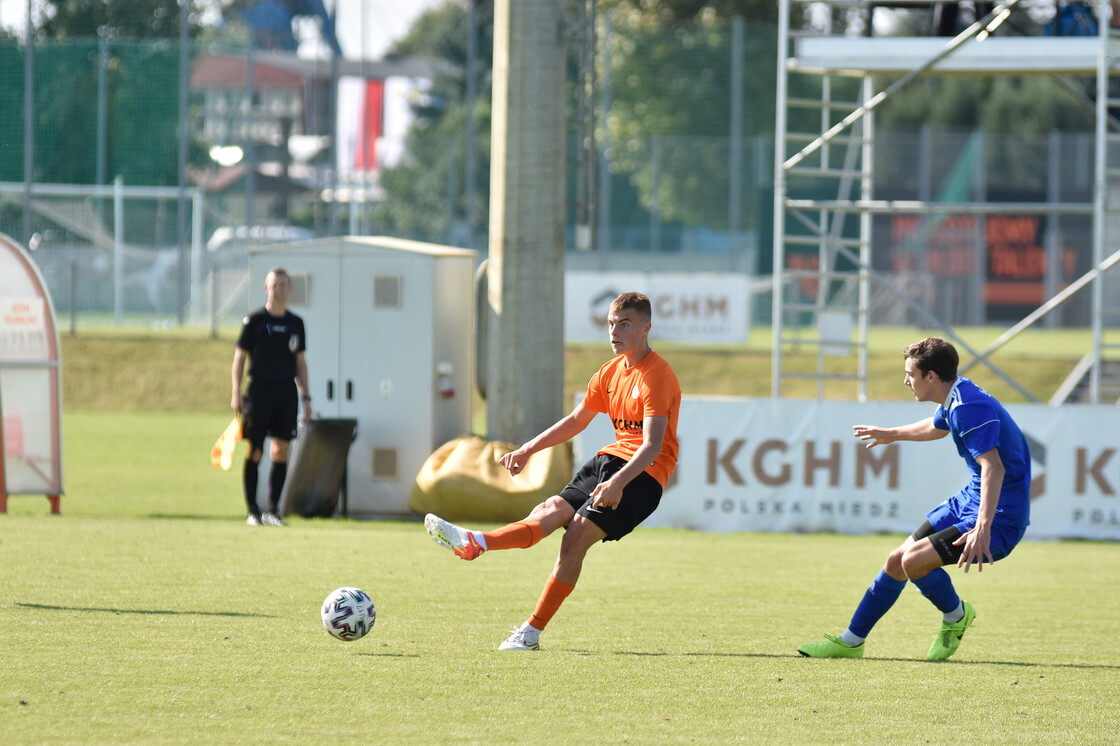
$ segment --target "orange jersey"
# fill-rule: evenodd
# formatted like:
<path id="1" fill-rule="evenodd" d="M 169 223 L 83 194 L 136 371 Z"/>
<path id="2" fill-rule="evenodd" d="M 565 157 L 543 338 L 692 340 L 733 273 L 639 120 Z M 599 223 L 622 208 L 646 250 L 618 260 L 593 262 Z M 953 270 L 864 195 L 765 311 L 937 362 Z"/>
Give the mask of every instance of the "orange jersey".
<path id="1" fill-rule="evenodd" d="M 660 453 L 644 470 L 665 487 L 676 465 L 678 456 L 677 423 L 681 399 L 681 390 L 676 375 L 667 362 L 652 350 L 640 363 L 632 368 L 627 368 L 625 357 L 619 356 L 607 362 L 590 379 L 582 405 L 593 411 L 607 413 L 614 427 L 616 442 L 601 449 L 599 453 L 611 454 L 629 461 L 642 444 L 644 418 L 648 416 L 663 416 L 669 418 Z"/>

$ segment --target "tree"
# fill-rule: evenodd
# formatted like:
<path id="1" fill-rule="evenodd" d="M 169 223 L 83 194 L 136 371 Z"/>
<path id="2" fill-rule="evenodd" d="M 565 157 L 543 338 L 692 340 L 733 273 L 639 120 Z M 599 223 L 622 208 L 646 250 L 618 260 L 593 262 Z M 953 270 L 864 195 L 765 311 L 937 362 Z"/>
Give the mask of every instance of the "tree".
<path id="1" fill-rule="evenodd" d="M 687 24 L 650 24 L 640 17 L 637 25 L 615 23 L 605 41 L 605 55 L 610 64 L 611 98 L 607 125 L 608 159 L 613 170 L 629 174 L 647 209 L 657 210 L 663 219 L 693 225 L 727 227 L 730 157 L 732 30 L 726 19 L 710 17 Z M 742 137 L 746 138 L 773 131 L 776 46 L 772 28 L 749 27 L 744 37 L 743 57 L 746 70 L 742 94 L 744 104 Z"/>
<path id="2" fill-rule="evenodd" d="M 726 195 L 730 34 L 728 19 L 738 14 L 767 25 L 776 21 L 777 9 L 772 0 L 602 0 L 599 9 L 620 19 L 618 33 L 599 43 L 609 45 L 615 91 L 610 112 L 611 170 L 633 186 L 646 208 L 657 206 L 665 218 L 694 224 L 726 222 L 726 197 L 713 199 L 715 193 Z M 466 2 L 453 2 L 420 16 L 410 33 L 393 47 L 390 54 L 434 57 L 448 63 L 448 73 L 438 77 L 431 91 L 434 104 L 417 107 L 419 118 L 408 139 L 409 161 L 386 171 L 380 177 L 388 199 L 375 212 L 379 226 L 420 236 L 442 237 L 450 230 L 450 215 L 474 215 L 472 229 L 484 228 L 489 189 L 488 146 L 493 7 L 491 0 L 479 0 L 478 76 L 480 84 L 475 113 L 478 121 L 478 204 L 469 208 L 447 196 L 463 194 L 467 16 Z M 745 135 L 773 130 L 774 30 L 768 26 L 748 31 L 746 55 L 750 72 L 746 94 Z M 651 165 L 651 134 L 679 144 L 690 137 L 695 147 L 666 150 L 656 182 Z M 638 81 L 632 87 L 616 81 Z"/>
<path id="3" fill-rule="evenodd" d="M 490 72 L 493 53 L 493 4 L 488 0 L 478 0 L 477 69 L 475 73 L 479 84 L 474 113 L 477 124 L 477 180 L 474 205 L 467 205 L 465 183 L 467 102 L 468 12 L 463 3 L 450 3 L 421 15 L 408 34 L 393 45 L 388 54 L 389 58 L 411 56 L 435 59 L 443 63 L 426 97 L 414 106 L 416 120 L 406 140 L 407 160 L 381 173 L 381 182 L 388 199 L 375 210 L 374 219 L 380 228 L 429 240 L 446 240 L 454 229 L 453 220 L 467 222 L 473 232 L 485 231 L 489 193 Z"/>
<path id="4" fill-rule="evenodd" d="M 608 146 L 606 154 L 613 174 L 626 174 L 644 209 L 657 212 L 661 220 L 692 226 L 728 227 L 728 199 L 732 169 L 747 170 L 747 160 L 731 164 L 732 18 L 745 19 L 742 60 L 744 66 L 742 128 L 738 134 L 745 140 L 773 132 L 775 116 L 776 43 L 777 4 L 766 0 L 605 0 L 600 5 L 611 29 L 604 39 L 600 34 L 602 64 L 608 64 L 611 90 L 605 130 L 598 134 Z M 750 221 L 750 209 L 741 212 Z"/>
<path id="5" fill-rule="evenodd" d="M 603 0 L 599 6 L 605 11 L 613 11 L 618 15 L 626 15 L 631 22 L 639 20 L 648 24 L 671 24 L 687 21 L 712 20 L 721 19 L 725 21 L 741 16 L 756 23 L 768 23 L 776 25 L 778 20 L 778 5 L 772 0 Z"/>
<path id="6" fill-rule="evenodd" d="M 1092 108 L 1084 97 L 1079 97 L 1049 76 L 989 76 L 985 77 L 927 76 L 918 79 L 892 94 L 879 108 L 876 114 L 876 125 L 886 129 L 912 129 L 923 124 L 939 127 L 965 129 L 983 126 L 991 131 L 1021 134 L 1044 134 L 1054 130 L 1092 130 L 1094 121 Z M 890 81 L 884 79 L 879 87 L 886 87 Z"/>
<path id="7" fill-rule="evenodd" d="M 941 131 L 986 131 L 990 139 L 984 151 L 989 176 L 988 189 L 1014 192 L 1031 189 L 1045 194 L 1045 171 L 1036 164 L 1047 162 L 1047 136 L 1054 131 L 1092 133 L 1094 125 L 1094 110 L 1090 99 L 1076 94 L 1050 76 L 992 76 L 978 77 L 937 76 L 920 78 L 887 98 L 876 113 L 877 132 L 913 132 L 925 127 Z"/>
<path id="8" fill-rule="evenodd" d="M 178 39 L 181 10 L 179 0 L 46 0 L 43 12 L 44 19 L 39 26 L 40 35 L 49 39 L 84 38 L 103 36 L 144 39 L 159 38 Z M 200 15 L 194 12 L 190 17 L 189 32 L 193 38 L 200 30 Z"/>

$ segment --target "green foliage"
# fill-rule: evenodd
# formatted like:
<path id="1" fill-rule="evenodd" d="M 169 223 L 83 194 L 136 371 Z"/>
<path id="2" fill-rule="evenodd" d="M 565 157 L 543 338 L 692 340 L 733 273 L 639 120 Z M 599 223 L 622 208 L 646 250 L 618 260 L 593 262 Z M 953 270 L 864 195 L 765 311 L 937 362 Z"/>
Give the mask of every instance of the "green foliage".
<path id="1" fill-rule="evenodd" d="M 735 0 L 727 2 L 603 3 L 600 10 L 614 19 L 615 27 L 599 41 L 611 63 L 612 106 L 602 139 L 608 142 L 613 177 L 611 214 L 623 222 L 643 223 L 654 206 L 664 221 L 726 228 L 729 163 L 731 17 L 741 15 L 750 19 L 745 36 L 744 138 L 773 130 L 776 49 L 771 21 L 777 10 L 771 3 Z M 437 105 L 417 107 L 420 119 L 408 138 L 409 161 L 382 173 L 381 181 L 388 198 L 374 213 L 380 229 L 422 237 L 445 237 L 452 227 L 450 220 L 468 219 L 473 230 L 485 230 L 489 190 L 490 69 L 492 54 L 492 3 L 482 2 L 479 9 L 479 95 L 476 112 L 478 132 L 476 205 L 465 205 L 465 83 L 467 12 L 460 3 L 450 3 L 422 15 L 407 36 L 391 48 L 390 56 L 419 55 L 447 61 L 447 72 L 437 78 L 430 100 Z M 749 174 L 748 153 L 740 167 Z M 572 104 L 569 129 L 576 130 Z M 749 222 L 752 210 L 742 210 Z M 569 65 L 574 81 L 575 61 Z"/>
<path id="2" fill-rule="evenodd" d="M 448 62 L 455 72 L 449 72 L 452 79 L 458 80 L 460 94 L 465 93 L 465 68 L 468 57 L 468 46 L 469 16 L 465 2 L 448 2 L 418 16 L 411 29 L 401 38 L 393 42 L 386 56 L 391 59 L 411 56 L 443 60 Z M 489 69 L 489 61 L 492 57 L 493 23 L 493 0 L 473 0 L 477 6 L 476 11 L 480 33 L 477 39 L 479 57 L 485 60 L 485 67 Z M 454 85 L 447 81 L 453 90 Z"/>
<path id="3" fill-rule="evenodd" d="M 893 134 L 908 133 L 925 127 L 940 134 L 984 132 L 983 154 L 986 186 L 990 194 L 1011 193 L 1020 199 L 1032 191 L 1045 200 L 1048 171 L 1043 165 L 1049 161 L 1049 137 L 1052 132 L 1091 132 L 1094 126 L 1094 112 L 1085 99 L 1052 78 L 1039 76 L 1005 77 L 973 77 L 942 76 L 918 79 L 889 97 L 876 113 L 877 136 L 884 139 Z M 904 173 L 913 173 L 912 164 L 904 162 L 892 165 Z M 970 195 L 959 195 L 958 199 L 967 199 Z M 878 164 L 890 169 L 892 164 Z"/>
<path id="4" fill-rule="evenodd" d="M 95 38 L 99 36 L 109 36 L 125 38 L 178 38 L 180 33 L 180 0 L 44 0 L 42 18 L 39 28 L 40 35 L 52 39 L 75 38 Z M 189 33 L 197 33 L 198 15 L 191 15 Z"/>
<path id="5" fill-rule="evenodd" d="M 612 167 L 631 176 L 643 196 L 644 207 L 657 210 L 669 221 L 684 220 L 691 224 L 726 223 L 726 206 L 711 196 L 728 191 L 727 169 L 715 167 L 729 158 L 727 143 L 729 116 L 730 35 L 727 28 L 683 27 L 672 28 L 617 27 L 604 41 L 611 64 L 612 96 L 610 117 L 607 123 Z M 709 52 L 698 59 L 696 52 L 698 47 Z"/>
<path id="6" fill-rule="evenodd" d="M 912 129 L 924 124 L 936 128 L 970 129 L 982 126 L 992 133 L 1011 134 L 1045 134 L 1054 130 L 1069 131 L 1091 131 L 1094 124 L 1093 110 L 1086 100 L 1055 79 L 1043 76 L 927 76 L 913 81 L 889 97 L 876 111 L 876 126 L 887 130 Z M 887 87 L 891 80 L 877 82 L 876 90 Z"/>
<path id="7" fill-rule="evenodd" d="M 480 3 L 477 33 L 477 71 L 478 90 L 475 102 L 476 138 L 475 204 L 466 204 L 467 111 L 468 13 L 460 4 L 449 3 L 422 14 L 408 34 L 392 46 L 388 57 L 415 56 L 437 59 L 445 63 L 424 100 L 413 106 L 417 119 L 407 138 L 408 159 L 381 174 L 381 184 L 389 198 L 375 209 L 374 220 L 380 230 L 430 240 L 446 240 L 452 227 L 451 220 L 463 221 L 473 231 L 484 231 L 487 223 L 489 196 L 490 69 L 493 53 L 493 9 L 491 3 Z"/>
<path id="8" fill-rule="evenodd" d="M 738 16 L 756 21 L 776 24 L 778 20 L 778 5 L 768 0 L 602 0 L 599 4 L 604 10 L 615 9 L 616 13 L 625 15 L 632 19 L 640 18 L 650 23 L 670 22 L 700 19 L 722 18 L 726 20 Z"/>
<path id="9" fill-rule="evenodd" d="M 1076 94 L 1051 77 L 1032 76 L 1028 77 L 999 77 L 992 80 L 990 88 L 984 98 L 987 105 L 983 107 L 981 124 L 990 132 L 1012 134 L 1045 134 L 1055 130 L 1092 131 L 1094 124 L 1094 110 L 1086 98 Z"/>
<path id="10" fill-rule="evenodd" d="M 726 19 L 703 16 L 703 20 L 690 24 L 652 23 L 640 15 L 615 13 L 612 18 L 610 33 L 603 39 L 604 57 L 610 63 L 611 107 L 605 134 L 612 171 L 628 175 L 646 209 L 656 210 L 664 221 L 727 228 L 730 175 L 735 167 L 742 173 L 752 173 L 746 162 L 731 163 L 730 137 L 731 121 L 732 30 Z M 776 50 L 774 28 L 752 22 L 746 26 L 742 53 L 744 69 L 742 138 L 750 138 L 773 131 Z"/>

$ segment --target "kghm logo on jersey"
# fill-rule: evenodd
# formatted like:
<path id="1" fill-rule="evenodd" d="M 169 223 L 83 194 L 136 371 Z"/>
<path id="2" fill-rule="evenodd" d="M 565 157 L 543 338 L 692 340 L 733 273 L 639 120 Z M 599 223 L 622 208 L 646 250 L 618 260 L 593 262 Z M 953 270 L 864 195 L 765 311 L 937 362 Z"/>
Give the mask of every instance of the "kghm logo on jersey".
<path id="1" fill-rule="evenodd" d="M 641 432 L 643 429 L 643 420 L 628 420 L 619 418 L 613 420 L 614 429 L 617 430 L 635 432 Z"/>

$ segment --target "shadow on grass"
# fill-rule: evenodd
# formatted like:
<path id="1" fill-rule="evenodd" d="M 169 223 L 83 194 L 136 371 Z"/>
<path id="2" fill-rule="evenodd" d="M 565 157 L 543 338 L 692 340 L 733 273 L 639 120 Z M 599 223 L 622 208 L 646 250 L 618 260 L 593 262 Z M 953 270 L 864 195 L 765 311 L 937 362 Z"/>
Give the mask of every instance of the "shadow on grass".
<path id="1" fill-rule="evenodd" d="M 918 659 L 904 658 L 865 658 L 866 661 L 913 662 L 931 665 L 966 666 L 994 666 L 1018 668 L 1052 669 L 1108 670 L 1120 670 L 1120 665 L 1112 664 L 1039 662 L 998 660 L 966 660 L 954 659 L 943 661 L 926 661 Z"/>
<path id="2" fill-rule="evenodd" d="M 209 521 L 228 521 L 231 523 L 245 523 L 245 517 L 241 516 L 231 516 L 227 514 L 193 514 L 185 513 L 181 514 L 159 513 L 154 513 L 143 516 L 150 519 L 169 520 L 186 520 Z"/>
<path id="3" fill-rule="evenodd" d="M 389 658 L 421 658 L 422 656 L 418 654 L 388 653 L 380 653 L 364 652 L 357 654 L 364 657 Z"/>
<path id="4" fill-rule="evenodd" d="M 30 609 L 56 611 L 96 612 L 120 614 L 155 615 L 183 615 L 206 616 L 235 617 L 250 617 L 271 618 L 271 615 L 257 613 L 235 612 L 222 612 L 187 610 L 130 609 L 123 609 L 107 607 L 72 607 L 53 605 L 17 602 L 15 606 Z"/>
<path id="5" fill-rule="evenodd" d="M 1060 663 L 996 660 L 951 660 L 932 662 L 915 658 L 879 657 L 859 658 L 860 664 L 891 663 L 915 663 L 931 665 L 976 666 L 1000 666 L 1016 668 L 1102 670 L 1120 670 L 1120 665 L 1112 664 L 1077 663 Z M 565 652 L 583 656 L 609 655 L 651 657 L 741 658 L 812 660 L 800 654 L 744 653 L 717 652 L 703 653 L 691 652 L 671 653 L 659 651 L 617 651 L 607 652 L 572 649 Z"/>

